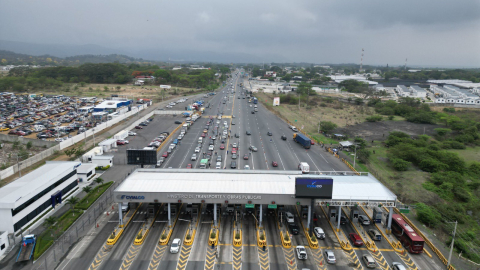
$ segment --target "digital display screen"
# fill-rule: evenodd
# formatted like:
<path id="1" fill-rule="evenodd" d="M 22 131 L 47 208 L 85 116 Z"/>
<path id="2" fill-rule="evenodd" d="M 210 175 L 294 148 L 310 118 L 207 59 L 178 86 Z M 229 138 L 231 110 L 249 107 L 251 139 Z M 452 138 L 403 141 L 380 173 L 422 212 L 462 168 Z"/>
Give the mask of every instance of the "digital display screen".
<path id="1" fill-rule="evenodd" d="M 156 150 L 147 150 L 139 149 L 141 150 L 133 149 L 128 149 L 127 152 L 127 162 L 128 164 L 137 165 L 156 165 L 157 161 L 157 154 Z"/>
<path id="2" fill-rule="evenodd" d="M 332 199 L 333 183 L 333 179 L 327 179 L 305 178 L 296 178 L 295 190 L 295 194 L 296 198 L 306 198 L 327 199 Z"/>

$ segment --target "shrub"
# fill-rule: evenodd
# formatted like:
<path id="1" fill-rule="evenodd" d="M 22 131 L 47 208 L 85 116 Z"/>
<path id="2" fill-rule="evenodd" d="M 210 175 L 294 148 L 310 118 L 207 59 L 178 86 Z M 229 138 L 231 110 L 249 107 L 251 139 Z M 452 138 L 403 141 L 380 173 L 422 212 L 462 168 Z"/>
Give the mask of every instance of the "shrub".
<path id="1" fill-rule="evenodd" d="M 440 223 L 441 217 L 441 216 L 435 209 L 431 208 L 423 203 L 418 203 L 416 204 L 417 216 L 418 220 L 427 225 L 431 227 L 435 227 Z"/>
<path id="2" fill-rule="evenodd" d="M 383 119 L 383 117 L 379 115 L 374 115 L 369 117 L 368 118 L 367 116 L 366 121 L 371 122 L 375 122 L 382 121 Z"/>
<path id="3" fill-rule="evenodd" d="M 240 233 L 238 232 L 236 232 L 235 237 L 235 239 L 238 239 L 236 240 L 240 239 Z"/>
<path id="4" fill-rule="evenodd" d="M 210 234 L 210 238 L 213 238 L 211 239 L 216 238 L 216 234 L 217 233 L 213 232 Z"/>
<path id="5" fill-rule="evenodd" d="M 263 240 L 261 241 L 265 240 L 265 235 L 262 233 L 260 236 L 260 240 Z"/>
<path id="6" fill-rule="evenodd" d="M 167 237 L 168 236 L 164 233 L 162 233 L 161 238 L 161 240 L 165 240 Z"/>
<path id="7" fill-rule="evenodd" d="M 393 158 L 395 159 L 391 159 L 390 161 L 395 170 L 400 171 L 407 171 L 409 166 L 410 162 L 404 160 L 399 158 Z"/>

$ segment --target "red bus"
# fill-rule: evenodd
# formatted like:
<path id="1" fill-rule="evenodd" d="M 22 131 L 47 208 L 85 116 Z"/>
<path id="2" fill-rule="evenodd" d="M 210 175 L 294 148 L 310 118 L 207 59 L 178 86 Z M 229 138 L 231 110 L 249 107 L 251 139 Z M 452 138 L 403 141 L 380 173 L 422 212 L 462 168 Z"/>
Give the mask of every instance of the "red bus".
<path id="1" fill-rule="evenodd" d="M 392 227 L 391 225 L 392 232 L 400 241 L 405 248 L 411 253 L 415 253 L 417 254 L 423 252 L 424 243 L 424 239 L 416 233 L 414 229 L 406 222 L 404 220 L 399 214 L 393 214 L 392 217 Z"/>

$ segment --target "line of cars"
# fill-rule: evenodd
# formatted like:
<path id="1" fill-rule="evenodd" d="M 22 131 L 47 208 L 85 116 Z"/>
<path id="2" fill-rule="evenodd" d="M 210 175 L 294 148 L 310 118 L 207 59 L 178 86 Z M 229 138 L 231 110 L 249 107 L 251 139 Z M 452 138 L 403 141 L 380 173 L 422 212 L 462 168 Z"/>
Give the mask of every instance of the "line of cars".
<path id="1" fill-rule="evenodd" d="M 180 100 L 170 102 L 166 107 L 167 108 L 171 108 L 177 104 L 180 103 L 182 103 L 188 100 L 188 98 L 183 98 L 179 99 Z"/>

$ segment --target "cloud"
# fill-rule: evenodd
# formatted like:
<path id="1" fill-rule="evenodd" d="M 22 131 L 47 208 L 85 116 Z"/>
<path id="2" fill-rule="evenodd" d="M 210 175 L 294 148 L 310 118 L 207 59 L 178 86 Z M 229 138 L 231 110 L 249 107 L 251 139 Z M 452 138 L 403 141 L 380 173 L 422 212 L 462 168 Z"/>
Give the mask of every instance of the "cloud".
<path id="1" fill-rule="evenodd" d="M 205 12 L 202 12 L 198 14 L 198 18 L 201 22 L 206 23 L 210 22 L 211 19 L 209 14 Z"/>

